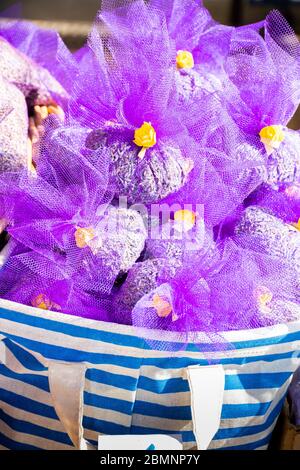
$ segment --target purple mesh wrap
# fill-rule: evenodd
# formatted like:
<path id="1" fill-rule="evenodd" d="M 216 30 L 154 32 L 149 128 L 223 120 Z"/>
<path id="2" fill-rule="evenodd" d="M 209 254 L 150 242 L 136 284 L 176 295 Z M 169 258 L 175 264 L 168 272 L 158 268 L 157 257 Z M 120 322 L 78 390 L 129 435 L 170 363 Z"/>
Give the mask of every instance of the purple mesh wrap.
<path id="1" fill-rule="evenodd" d="M 263 126 L 277 124 L 286 125 L 292 117 L 298 106 L 300 99 L 299 69 L 300 65 L 299 56 L 300 48 L 298 39 L 286 21 L 278 11 L 273 11 L 266 17 L 264 30 L 265 40 L 257 32 L 249 29 L 246 36 L 243 30 L 237 29 L 232 35 L 229 55 L 226 61 L 225 68 L 230 80 L 226 84 L 226 90 L 224 94 L 230 113 L 242 129 L 247 133 L 257 137 Z"/>
<path id="2" fill-rule="evenodd" d="M 279 183 L 300 183 L 300 136 L 299 132 L 287 129 L 284 129 L 284 140 L 278 149 L 273 151 L 272 153 L 268 158 L 267 164 L 268 172 L 267 182 L 272 186 L 276 187 Z"/>
<path id="3" fill-rule="evenodd" d="M 211 234 L 205 231 L 201 220 L 192 237 L 190 231 L 182 232 L 175 222 L 171 220 L 162 227 L 160 234 L 152 238 L 148 238 L 143 256 L 144 260 L 138 263 L 130 270 L 126 279 L 122 286 L 115 292 L 114 303 L 113 316 L 116 321 L 120 323 L 131 323 L 131 312 L 137 301 L 163 283 L 178 276 L 182 276 L 186 275 L 190 277 L 190 273 L 195 270 L 193 275 L 199 275 L 199 268 L 202 272 L 209 267 L 215 261 L 218 254 L 214 243 Z"/>
<path id="4" fill-rule="evenodd" d="M 36 102 L 41 103 L 50 101 L 52 95 L 66 99 L 67 95 L 63 88 L 52 76 L 46 69 L 40 66 L 12 46 L 4 39 L 0 35 L 0 56 L 1 76 L 19 88 L 26 98 L 34 103 Z"/>
<path id="5" fill-rule="evenodd" d="M 268 210 L 274 215 L 289 223 L 296 223 L 300 217 L 300 184 L 280 184 L 277 189 L 265 184 L 261 186 L 255 191 L 251 195 L 246 201 L 246 205 L 257 205 Z"/>
<path id="6" fill-rule="evenodd" d="M 224 245 L 219 247 L 219 260 L 207 269 L 189 270 L 187 277 L 185 269 L 167 282 L 161 283 L 137 302 L 132 312 L 132 321 L 133 325 L 185 332 L 204 331 L 208 333 L 216 333 L 220 330 L 253 328 L 264 325 L 268 325 L 281 321 L 288 321 L 298 318 L 297 307 L 299 300 L 298 285 L 292 270 L 287 264 L 282 263 L 278 259 L 241 248 L 229 239 Z"/>
<path id="7" fill-rule="evenodd" d="M 209 12 L 201 3 L 194 0 L 186 0 L 183 7 L 182 1 L 178 0 L 171 2 L 164 0 L 150 0 L 149 5 L 164 13 L 166 19 L 169 36 L 174 44 L 176 51 L 187 51 L 192 54 L 194 61 L 194 65 L 192 69 L 181 68 L 176 71 L 176 86 L 181 102 L 187 102 L 196 97 L 204 94 L 221 92 L 223 88 L 223 63 L 229 49 L 231 33 L 233 28 L 219 24 L 213 20 Z"/>
<path id="8" fill-rule="evenodd" d="M 47 130 L 37 167 L 38 174 L 22 173 L 6 174 L 1 185 L 1 190 L 4 209 L 4 216 L 9 222 L 8 231 L 12 238 L 39 255 L 43 256 L 52 265 L 63 271 L 66 277 L 72 279 L 79 290 L 94 291 L 98 294 L 108 294 L 118 274 L 122 271 L 126 271 L 135 263 L 143 249 L 146 236 L 146 231 L 143 220 L 139 213 L 131 209 L 121 209 L 108 205 L 107 180 L 107 169 L 105 161 L 102 162 L 102 171 L 96 170 L 79 151 L 80 137 L 76 134 L 77 141 L 71 139 L 75 130 L 62 127 L 56 128 L 56 121 L 53 129 Z"/>
<path id="9" fill-rule="evenodd" d="M 54 77 L 53 72 L 59 79 L 64 76 L 63 84 L 71 83 L 67 80 L 66 71 L 70 69 L 70 65 L 60 66 L 61 61 L 67 58 L 67 51 L 56 33 L 42 30 L 28 23 L 18 22 L 6 22 L 0 19 L 0 109 L 5 111 L 8 102 L 11 108 L 11 112 L 5 115 L 5 119 L 1 120 L 0 137 L 0 172 L 7 171 L 14 171 L 23 167 L 31 167 L 31 144 L 28 140 L 29 116 L 33 114 L 33 105 L 38 104 L 53 104 L 55 99 L 60 105 L 65 105 L 68 95 L 62 84 Z M 42 65 L 48 60 L 52 62 L 53 68 L 51 72 Z M 70 62 L 73 60 L 70 53 Z M 37 62 L 39 58 L 41 63 Z M 62 69 L 61 73 L 57 72 Z"/>
<path id="10" fill-rule="evenodd" d="M 0 110 L 1 115 L 0 124 L 0 173 L 8 171 L 15 171 L 23 168 L 28 165 L 28 116 L 27 107 L 24 95 L 20 91 L 15 85 L 10 83 L 1 77 L 1 71 L 0 74 Z"/>
<path id="11" fill-rule="evenodd" d="M 36 64 L 36 80 L 42 80 L 42 85 L 47 87 L 48 91 L 62 104 L 64 104 L 63 99 L 67 98 L 72 89 L 73 82 L 77 72 L 77 67 L 76 62 L 71 53 L 67 48 L 56 31 L 41 28 L 27 21 L 10 21 L 0 18 L 0 36 L 9 43 L 32 62 Z"/>
<path id="12" fill-rule="evenodd" d="M 142 202 L 146 204 L 157 201 L 179 190 L 185 183 L 191 170 L 191 165 L 189 160 L 182 155 L 180 148 L 169 146 L 163 143 L 147 152 L 143 159 L 139 160 L 138 154 L 140 150 L 131 140 L 132 132 L 128 132 L 128 130 L 112 126 L 105 126 L 102 131 L 96 130 L 90 132 L 87 138 L 86 145 L 91 148 L 104 150 L 109 148 L 109 158 L 111 162 L 111 179 L 115 186 L 116 194 L 128 197 L 129 202 L 134 203 Z"/>
<path id="13" fill-rule="evenodd" d="M 170 22 L 165 21 L 163 8 L 155 10 L 141 2 L 128 2 L 127 7 L 117 8 L 111 2 L 105 3 L 90 36 L 88 46 L 80 60 L 79 76 L 76 81 L 70 107 L 71 113 L 76 121 L 93 130 L 89 133 L 86 145 L 92 149 L 102 149 L 106 147 L 110 155 L 112 180 L 115 185 L 116 196 L 127 196 L 131 203 L 141 202 L 148 204 L 154 202 L 204 204 L 206 221 L 210 226 L 218 223 L 248 196 L 266 178 L 264 156 L 254 149 L 254 157 L 247 158 L 247 152 L 243 150 L 245 136 L 228 114 L 220 98 L 212 93 L 201 95 L 183 104 L 176 92 L 176 48 L 170 32 Z M 157 134 L 157 144 L 147 150 L 143 159 L 138 158 L 139 148 L 133 142 L 134 131 L 145 121 L 151 123 Z M 198 7 L 194 2 L 186 2 L 194 9 L 199 10 L 199 19 L 194 21 L 205 28 L 211 21 L 206 10 Z M 209 76 L 204 74 L 199 77 L 204 90 Z M 196 45 L 201 27 L 192 41 Z M 223 201 L 216 206 L 215 199 Z"/>
<path id="14" fill-rule="evenodd" d="M 300 231 L 291 224 L 286 223 L 257 206 L 249 206 L 246 210 L 243 216 L 237 226 L 236 231 L 240 241 L 244 246 L 249 247 L 256 251 L 264 252 L 278 258 L 284 262 L 288 263 L 300 274 Z"/>
<path id="15" fill-rule="evenodd" d="M 263 154 L 250 143 L 248 139 L 235 123 L 217 98 L 213 96 L 206 96 L 199 105 L 204 112 L 199 115 L 195 126 L 191 126 L 190 131 L 198 145 L 197 155 L 194 161 L 194 167 L 186 184 L 178 192 L 167 197 L 163 202 L 170 204 L 202 204 L 204 208 L 204 215 L 206 223 L 210 226 L 217 225 L 238 206 L 267 178 L 266 162 Z"/>
<path id="16" fill-rule="evenodd" d="M 77 284 L 76 280 L 68 275 L 68 272 L 63 270 L 55 263 L 36 252 L 29 250 L 21 244 L 14 242 L 9 259 L 0 272 L 0 287 L 1 297 L 18 302 L 43 309 L 66 313 L 96 319 L 103 321 L 108 321 L 109 319 L 103 302 L 98 301 L 96 297 L 86 292 Z"/>

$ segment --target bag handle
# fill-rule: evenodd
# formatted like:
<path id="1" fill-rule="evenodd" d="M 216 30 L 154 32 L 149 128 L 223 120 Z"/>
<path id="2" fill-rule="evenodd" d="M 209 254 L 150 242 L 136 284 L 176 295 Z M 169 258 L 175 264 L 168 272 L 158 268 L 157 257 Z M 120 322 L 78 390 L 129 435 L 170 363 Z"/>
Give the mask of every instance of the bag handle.
<path id="1" fill-rule="evenodd" d="M 94 448 L 83 436 L 83 401 L 86 367 L 85 363 L 70 363 L 48 360 L 38 353 L 33 352 L 11 340 L 0 336 L 0 361 L 10 369 L 18 373 L 27 373 L 31 370 L 24 367 L 16 358 L 9 348 L 9 342 L 24 351 L 48 370 L 49 386 L 55 410 L 60 420 L 76 449 L 81 450 L 93 450 Z M 199 451 L 207 449 L 211 441 L 219 428 L 223 400 L 225 377 L 224 368 L 218 364 L 213 366 L 192 366 L 185 369 L 185 374 L 189 384 L 191 396 L 191 408 L 193 424 L 193 429 Z"/>
<path id="2" fill-rule="evenodd" d="M 193 425 L 193 430 L 196 440 L 198 450 L 206 450 L 219 428 L 223 402 L 225 379 L 225 373 L 223 367 L 219 365 L 213 366 L 191 366 L 186 369 L 186 374 L 190 388 L 191 398 L 191 409 Z M 93 447 L 83 438 L 83 429 L 82 425 L 83 415 L 83 395 L 86 365 L 78 363 L 64 364 L 51 362 L 49 365 L 49 380 L 50 388 L 54 402 L 56 411 L 76 448 L 83 450 L 89 450 Z"/>
<path id="3" fill-rule="evenodd" d="M 94 448 L 89 442 L 84 439 L 83 418 L 83 397 L 85 381 L 86 365 L 82 363 L 61 363 L 50 361 L 48 368 L 50 390 L 56 412 L 65 429 L 76 449 L 81 450 L 94 450 Z"/>
<path id="4" fill-rule="evenodd" d="M 193 430 L 196 440 L 198 450 L 206 450 L 219 428 L 221 418 L 225 381 L 225 373 L 223 367 L 219 365 L 211 366 L 191 366 L 186 369 L 186 374 L 189 384 L 191 396 L 191 409 L 193 425 Z"/>
<path id="5" fill-rule="evenodd" d="M 86 366 L 84 363 L 69 363 L 44 359 L 42 355 L 31 351 L 8 338 L 0 337 L 0 362 L 16 373 L 28 373 L 33 372 L 19 362 L 9 347 L 9 343 L 13 343 L 15 347 L 19 348 L 33 359 L 38 361 L 44 368 L 44 370 L 48 369 L 48 376 L 50 392 L 55 410 L 65 430 L 76 449 L 81 450 L 92 450 L 95 448 L 87 441 L 83 437 L 84 431 L 82 423 L 83 419 L 83 397 L 85 380 Z"/>

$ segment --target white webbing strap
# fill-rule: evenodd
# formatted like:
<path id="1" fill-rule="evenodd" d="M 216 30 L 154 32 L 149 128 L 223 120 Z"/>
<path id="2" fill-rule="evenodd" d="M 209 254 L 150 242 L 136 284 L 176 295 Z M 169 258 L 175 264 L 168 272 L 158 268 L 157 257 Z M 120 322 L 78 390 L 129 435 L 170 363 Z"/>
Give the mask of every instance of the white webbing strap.
<path id="1" fill-rule="evenodd" d="M 60 420 L 76 449 L 83 450 L 89 450 L 94 448 L 83 437 L 84 430 L 82 425 L 83 417 L 83 398 L 85 379 L 86 365 L 82 363 L 70 363 L 48 360 L 38 353 L 30 351 L 26 348 L 18 344 L 18 347 L 29 353 L 48 370 L 49 384 L 53 405 Z M 191 396 L 191 408 L 194 432 L 197 444 L 199 450 L 207 449 L 211 441 L 219 428 L 223 399 L 225 376 L 223 366 L 189 366 L 185 371 L 189 384 Z M 16 372 L 23 373 L 30 371 L 20 363 L 4 342 L 5 338 L 0 336 L 0 362 Z"/>
<path id="2" fill-rule="evenodd" d="M 83 398 L 85 379 L 86 365 L 81 363 L 61 363 L 50 361 L 48 366 L 49 380 L 49 386 L 55 409 L 58 416 L 76 449 L 81 450 L 89 450 L 93 447 L 83 438 L 84 431 L 82 423 L 83 419 Z"/>
<path id="3" fill-rule="evenodd" d="M 76 449 L 81 450 L 88 450 L 95 449 L 83 437 L 84 430 L 82 425 L 83 417 L 83 398 L 85 379 L 86 365 L 82 363 L 74 363 L 58 362 L 46 359 L 38 353 L 32 352 L 18 344 L 18 347 L 29 353 L 45 367 L 48 369 L 48 375 L 50 392 L 54 408 L 64 428 Z M 32 372 L 19 362 L 11 352 L 4 342 L 5 338 L 0 336 L 0 361 L 10 369 L 18 373 L 26 373 Z"/>
<path id="4" fill-rule="evenodd" d="M 218 364 L 213 366 L 191 366 L 186 369 L 186 373 L 189 384 L 191 395 L 191 409 L 193 424 L 193 430 L 196 440 L 198 450 L 206 450 L 219 428 L 220 423 L 223 400 L 225 380 L 225 375 L 223 367 Z"/>

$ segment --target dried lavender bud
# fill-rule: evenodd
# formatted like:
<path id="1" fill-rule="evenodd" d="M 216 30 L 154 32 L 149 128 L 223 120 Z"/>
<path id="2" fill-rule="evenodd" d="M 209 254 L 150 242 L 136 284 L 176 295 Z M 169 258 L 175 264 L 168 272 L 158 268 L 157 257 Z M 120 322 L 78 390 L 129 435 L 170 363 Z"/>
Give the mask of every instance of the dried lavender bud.
<path id="1" fill-rule="evenodd" d="M 257 251 L 261 251 L 281 259 L 285 260 L 289 263 L 294 266 L 297 271 L 300 272 L 300 232 L 293 226 L 285 223 L 276 217 L 255 206 L 247 207 L 241 220 L 236 228 L 236 233 L 239 237 L 242 243 L 246 243 L 246 245 Z"/>
<path id="2" fill-rule="evenodd" d="M 192 264 L 196 260 L 197 268 L 193 273 L 194 277 L 199 276 L 199 282 L 196 287 L 193 279 L 191 285 L 191 292 L 197 289 L 203 293 L 203 280 L 201 280 L 201 267 L 204 271 L 216 261 L 216 252 L 214 243 L 209 234 L 206 234 L 203 246 L 199 247 L 199 251 L 186 251 L 185 239 L 177 240 L 159 240 L 147 239 L 145 254 L 149 258 L 142 262 L 135 264 L 128 273 L 127 279 L 115 295 L 114 314 L 115 320 L 124 323 L 130 323 L 132 310 L 140 299 L 155 289 L 160 285 L 174 278 L 179 271 L 183 272 L 183 277 L 187 276 L 186 279 L 186 286 L 189 283 L 191 275 L 189 276 Z M 201 294 L 198 300 L 202 302 Z"/>
<path id="3" fill-rule="evenodd" d="M 266 166 L 265 157 L 258 148 L 248 143 L 245 142 L 238 145 L 234 150 L 234 156 L 238 169 L 236 173 L 235 184 L 244 195 L 248 195 L 254 191 L 261 183 L 266 181 L 268 176 Z"/>
<path id="4" fill-rule="evenodd" d="M 162 226 L 162 232 L 158 238 L 152 237 L 147 240 L 144 256 L 145 258 L 166 260 L 160 274 L 166 281 L 170 278 L 172 278 L 177 274 L 178 270 L 192 269 L 193 264 L 204 271 L 215 262 L 216 256 L 218 259 L 218 252 L 211 232 L 207 231 L 200 221 L 197 230 L 193 231 L 194 226 L 184 225 L 183 219 L 186 225 L 189 221 L 190 214 L 194 215 L 191 211 L 177 211 L 187 213 L 177 215 L 184 218 L 176 221 L 176 212 L 175 215 L 175 220 L 172 220 Z M 190 219 L 197 225 L 197 217 Z"/>
<path id="5" fill-rule="evenodd" d="M 196 96 L 200 94 L 207 94 L 222 90 L 222 83 L 219 78 L 211 74 L 207 73 L 204 75 L 199 74 L 196 70 L 192 69 L 179 69 L 176 74 L 176 84 L 180 103 L 186 103 L 192 99 Z"/>
<path id="6" fill-rule="evenodd" d="M 16 171 L 28 165 L 28 118 L 26 101 L 22 93 L 15 86 L 0 78 L 0 106 L 5 106 L 8 100 L 10 104 L 10 112 L 7 113 L 0 122 L 0 172 Z"/>
<path id="7" fill-rule="evenodd" d="M 66 93 L 59 83 L 55 80 L 47 70 L 38 65 L 12 46 L 4 39 L 0 38 L 0 75 L 9 82 L 14 84 L 22 92 L 24 96 L 32 99 L 32 105 L 36 101 L 40 103 L 46 103 L 52 100 L 49 91 L 49 90 L 62 96 L 66 96 Z"/>
<path id="8" fill-rule="evenodd" d="M 138 212 L 131 209 L 117 208 L 111 206 L 95 230 L 96 234 L 95 242 L 91 241 L 90 246 L 97 256 L 103 259 L 104 264 L 109 267 L 114 275 L 118 275 L 120 271 L 128 271 L 134 264 L 139 257 L 143 249 L 147 235 L 146 229 L 142 217 Z"/>
<path id="9" fill-rule="evenodd" d="M 118 315 L 122 315 L 122 311 L 130 312 L 137 302 L 146 294 L 150 292 L 157 287 L 157 279 L 161 270 L 162 260 L 156 259 L 148 260 L 134 265 L 129 272 L 126 280 L 115 296 L 115 305 L 118 311 Z"/>
<path id="10" fill-rule="evenodd" d="M 100 130 L 92 131 L 89 135 L 86 142 L 87 147 L 97 149 L 107 147 L 110 152 L 112 180 L 115 184 L 117 194 L 123 196 L 127 196 L 130 203 L 142 202 L 147 204 L 160 200 L 177 191 L 184 185 L 187 180 L 188 175 L 192 168 L 190 160 L 183 157 L 179 149 L 164 145 L 157 146 L 147 149 L 145 156 L 141 159 L 138 155 L 142 148 L 135 145 L 130 138 L 126 139 L 122 138 L 122 130 L 113 129 Z"/>
<path id="11" fill-rule="evenodd" d="M 268 174 L 267 182 L 272 185 L 279 183 L 295 183 L 300 181 L 300 136 L 297 132 L 286 129 L 284 133 L 284 140 L 280 145 L 278 149 L 273 151 L 271 155 L 268 158 L 267 164 Z"/>
<path id="12" fill-rule="evenodd" d="M 8 101 L 10 105 L 10 112 L 6 114 L 0 121 L 0 172 L 9 171 L 17 171 L 23 167 L 28 167 L 29 163 L 28 158 L 28 107 L 38 102 L 43 103 L 51 102 L 51 97 L 48 89 L 65 97 L 65 91 L 46 69 L 39 66 L 18 51 L 2 38 L 0 38 L 0 112 Z"/>
<path id="13" fill-rule="evenodd" d="M 168 261 L 164 266 L 165 278 L 169 277 L 167 276 L 174 277 L 178 268 L 179 269 L 182 265 L 184 252 L 184 245 L 182 240 L 162 240 L 148 239 L 146 245 L 146 251 L 145 256 L 153 259 L 157 258 L 164 259 Z"/>
<path id="14" fill-rule="evenodd" d="M 131 202 L 139 202 L 150 203 L 160 200 L 177 191 L 185 184 L 189 170 L 189 162 L 183 158 L 179 150 L 171 147 L 165 147 L 164 150 L 157 150 L 153 149 L 149 150 L 143 160 L 139 160 L 138 153 L 140 151 L 131 144 L 114 144 L 111 148 L 111 158 L 113 165 L 113 170 L 112 175 L 116 183 L 120 195 L 126 195 Z"/>

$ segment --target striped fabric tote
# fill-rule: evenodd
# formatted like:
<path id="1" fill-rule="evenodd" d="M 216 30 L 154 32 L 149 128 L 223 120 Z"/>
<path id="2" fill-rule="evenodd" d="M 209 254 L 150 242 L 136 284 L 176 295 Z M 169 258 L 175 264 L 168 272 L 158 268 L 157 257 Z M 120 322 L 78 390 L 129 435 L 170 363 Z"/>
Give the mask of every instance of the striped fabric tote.
<path id="1" fill-rule="evenodd" d="M 207 352 L 213 345 L 206 343 L 194 345 L 190 342 L 187 348 L 175 353 L 171 342 L 179 341 L 175 334 L 164 343 L 161 333 L 94 321 L 40 310 L 6 301 L 0 301 L 0 448 L 24 450 L 35 449 L 56 450 L 97 448 L 98 437 L 102 435 L 163 434 L 171 436 L 181 442 L 184 449 L 266 449 L 273 429 L 282 406 L 292 373 L 300 365 L 300 322 L 247 331 L 235 331 L 223 335 L 234 346 L 226 351 L 216 349 L 209 353 L 211 360 L 207 361 Z M 149 338 L 162 341 L 160 350 L 152 350 L 145 338 L 147 334 Z"/>

